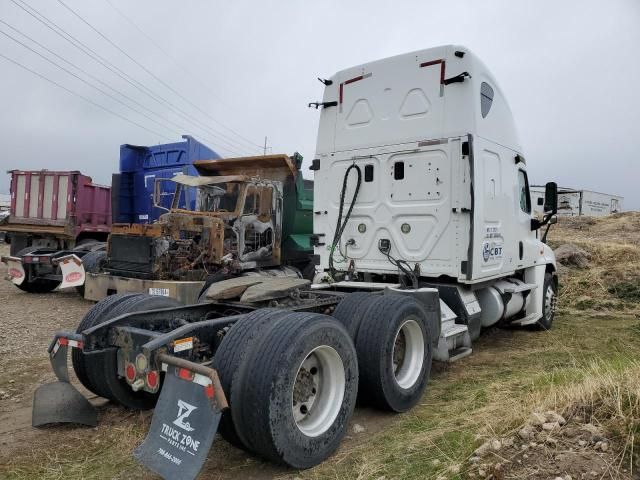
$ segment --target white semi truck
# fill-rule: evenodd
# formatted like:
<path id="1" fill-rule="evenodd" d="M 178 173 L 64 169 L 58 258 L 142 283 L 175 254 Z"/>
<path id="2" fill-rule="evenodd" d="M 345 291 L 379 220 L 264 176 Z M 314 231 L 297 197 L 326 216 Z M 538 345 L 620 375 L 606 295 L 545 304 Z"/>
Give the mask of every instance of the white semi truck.
<path id="1" fill-rule="evenodd" d="M 433 360 L 455 361 L 471 353 L 473 342 L 484 328 L 494 325 L 551 327 L 555 311 L 557 282 L 553 251 L 538 237 L 540 229 L 553 223 L 557 198 L 556 185 L 547 184 L 544 219 L 533 218 L 526 163 L 517 139 L 513 118 L 502 92 L 487 68 L 466 47 L 444 46 L 393 57 L 344 70 L 325 80 L 324 100 L 310 104 L 322 109 L 314 171 L 314 244 L 317 275 L 314 280 L 263 276 L 241 277 L 212 284 L 196 305 L 182 306 L 168 298 L 136 294 L 110 296 L 95 305 L 81 321 L 76 332 L 58 332 L 48 350 L 59 382 L 40 386 L 34 396 L 33 425 L 68 422 L 96 425 L 96 412 L 69 382 L 66 351 L 71 346 L 74 370 L 80 381 L 91 391 L 130 408 L 156 408 L 150 430 L 134 456 L 165 478 L 195 478 L 205 462 L 217 430 L 232 444 L 270 460 L 296 468 L 309 468 L 333 454 L 345 433 L 357 397 L 380 408 L 401 413 L 413 407 L 424 396 Z"/>

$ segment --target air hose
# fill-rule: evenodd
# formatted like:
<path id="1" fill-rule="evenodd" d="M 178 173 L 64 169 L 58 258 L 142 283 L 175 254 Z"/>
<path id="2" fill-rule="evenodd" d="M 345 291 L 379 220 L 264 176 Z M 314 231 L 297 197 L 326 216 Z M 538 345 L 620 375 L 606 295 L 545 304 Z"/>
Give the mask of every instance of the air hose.
<path id="1" fill-rule="evenodd" d="M 331 245 L 329 257 L 329 268 L 331 276 L 335 276 L 334 260 L 333 258 L 335 250 L 339 247 L 340 240 L 350 217 L 355 204 L 356 199 L 358 195 L 362 180 L 362 172 L 359 166 L 354 163 L 348 167 L 344 175 L 342 188 L 340 196 L 339 213 L 333 240 Z M 354 168 L 357 174 L 357 181 L 355 190 L 349 207 L 343 221 L 344 204 L 348 180 L 350 173 Z"/>

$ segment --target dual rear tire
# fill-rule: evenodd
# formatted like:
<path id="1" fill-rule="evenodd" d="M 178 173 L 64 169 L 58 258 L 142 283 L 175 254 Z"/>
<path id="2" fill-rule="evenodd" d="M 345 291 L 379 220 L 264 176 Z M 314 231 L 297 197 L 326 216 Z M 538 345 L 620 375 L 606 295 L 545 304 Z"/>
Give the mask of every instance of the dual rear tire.
<path id="1" fill-rule="evenodd" d="M 223 340 L 214 358 L 214 366 L 218 371 L 231 408 L 223 414 L 220 431 L 224 438 L 234 445 L 273 461 L 295 468 L 308 468 L 322 462 L 337 449 L 344 435 L 355 406 L 358 386 L 358 366 L 354 344 L 345 328 L 332 317 L 314 313 L 300 313 L 269 309 L 262 309 L 247 315 L 233 326 Z"/>
<path id="2" fill-rule="evenodd" d="M 134 392 L 124 378 L 118 374 L 117 363 L 117 349 L 113 347 L 100 352 L 85 354 L 76 348 L 72 350 L 72 364 L 77 377 L 86 388 L 99 396 L 112 400 L 130 409 L 144 410 L 154 407 L 159 395 L 142 391 Z M 142 294 L 120 294 L 107 297 L 92 307 L 81 321 L 77 329 L 77 334 L 123 314 L 163 308 L 174 307 L 180 305 L 179 301 L 167 297 L 153 296 Z"/>
<path id="3" fill-rule="evenodd" d="M 418 402 L 424 392 L 430 373 L 432 357 L 431 339 L 427 335 L 427 316 L 420 303 L 410 297 L 398 295 L 375 296 L 370 294 L 349 294 L 337 308 L 333 317 L 314 313 L 299 313 L 273 309 L 261 309 L 246 315 L 232 326 L 225 336 L 214 357 L 213 367 L 217 370 L 230 407 L 223 415 L 219 429 L 223 437 L 233 445 L 271 460 L 295 468 L 309 468 L 323 461 L 335 451 L 344 435 L 355 406 L 358 393 L 378 407 L 398 412 L 406 411 Z"/>
<path id="4" fill-rule="evenodd" d="M 427 315 L 420 303 L 412 297 L 401 295 L 377 295 L 365 293 L 354 293 L 347 296 L 337 307 L 334 316 L 345 325 L 353 338 L 357 353 L 360 372 L 359 392 L 362 400 L 382 409 L 397 412 L 407 411 L 420 401 L 428 383 L 432 364 L 432 340 L 428 334 Z"/>

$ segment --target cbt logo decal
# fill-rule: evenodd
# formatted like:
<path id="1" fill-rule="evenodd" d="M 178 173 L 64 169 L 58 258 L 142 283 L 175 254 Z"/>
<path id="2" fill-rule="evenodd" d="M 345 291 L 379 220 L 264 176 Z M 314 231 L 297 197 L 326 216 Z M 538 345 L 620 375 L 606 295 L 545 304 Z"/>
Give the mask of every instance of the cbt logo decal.
<path id="1" fill-rule="evenodd" d="M 482 251 L 483 261 L 487 262 L 491 259 L 495 259 L 502 258 L 502 245 L 497 245 L 492 242 L 484 242 Z"/>

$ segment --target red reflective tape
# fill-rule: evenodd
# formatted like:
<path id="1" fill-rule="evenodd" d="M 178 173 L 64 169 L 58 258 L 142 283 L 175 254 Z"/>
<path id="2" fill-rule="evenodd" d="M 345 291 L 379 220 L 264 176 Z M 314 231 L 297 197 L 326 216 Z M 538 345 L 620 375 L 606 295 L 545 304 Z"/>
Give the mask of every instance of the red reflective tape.
<path id="1" fill-rule="evenodd" d="M 345 81 L 344 84 L 345 85 L 347 85 L 361 80 L 365 77 L 363 75 L 359 75 L 361 76 L 355 77 L 353 78 Z"/>
<path id="2" fill-rule="evenodd" d="M 68 339 L 64 337 L 60 337 L 59 336 L 58 341 L 61 346 L 67 346 L 68 344 Z"/>
<path id="3" fill-rule="evenodd" d="M 205 387 L 205 393 L 208 398 L 213 398 L 215 393 L 214 388 L 212 384 L 209 384 L 209 385 Z"/>
<path id="4" fill-rule="evenodd" d="M 421 68 L 430 66 L 443 63 L 445 61 L 441 59 L 437 59 L 439 60 L 428 61 L 428 62 L 421 63 L 419 67 Z"/>
<path id="5" fill-rule="evenodd" d="M 443 59 L 437 59 L 439 60 L 434 60 L 426 62 L 421 63 L 419 66 L 420 68 L 427 67 L 439 64 L 441 65 L 440 74 L 440 84 L 444 84 L 445 74 L 445 60 Z"/>
<path id="6" fill-rule="evenodd" d="M 182 368 L 178 369 L 178 377 L 188 381 L 192 381 L 193 379 L 193 373 L 187 369 Z"/>

